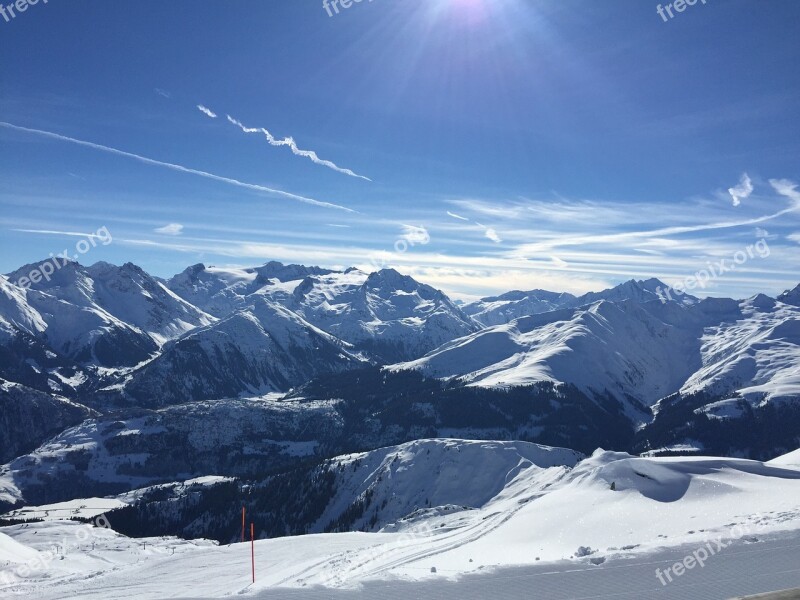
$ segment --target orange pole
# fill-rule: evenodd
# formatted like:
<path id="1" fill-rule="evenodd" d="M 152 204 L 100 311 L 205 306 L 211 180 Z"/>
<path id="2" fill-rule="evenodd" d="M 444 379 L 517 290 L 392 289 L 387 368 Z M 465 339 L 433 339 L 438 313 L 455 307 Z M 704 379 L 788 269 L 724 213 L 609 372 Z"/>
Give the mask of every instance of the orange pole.
<path id="1" fill-rule="evenodd" d="M 245 541 L 245 526 L 246 528 L 245 519 L 245 508 L 243 505 L 242 510 L 242 523 L 241 542 L 244 543 Z"/>
<path id="2" fill-rule="evenodd" d="M 254 548 L 254 525 L 251 521 L 251 552 L 252 574 L 252 580 L 255 584 L 255 571 Z"/>

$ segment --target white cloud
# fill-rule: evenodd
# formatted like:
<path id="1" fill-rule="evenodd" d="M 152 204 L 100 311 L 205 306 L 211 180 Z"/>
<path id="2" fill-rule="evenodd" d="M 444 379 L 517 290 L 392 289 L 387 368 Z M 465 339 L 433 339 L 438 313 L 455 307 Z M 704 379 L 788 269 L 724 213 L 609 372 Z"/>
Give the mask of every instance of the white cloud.
<path id="1" fill-rule="evenodd" d="M 238 127 L 246 134 L 259 133 L 264 135 L 270 145 L 275 146 L 287 146 L 295 155 L 308 158 L 316 164 L 324 166 L 343 174 L 369 181 L 372 179 L 357 174 L 349 169 L 339 167 L 334 163 L 328 160 L 320 159 L 315 151 L 299 149 L 295 141 L 292 137 L 287 137 L 283 139 L 276 139 L 266 128 L 251 128 L 244 125 L 239 121 L 228 115 L 227 118 L 230 123 Z"/>
<path id="2" fill-rule="evenodd" d="M 168 99 L 171 98 L 171 94 L 167 91 L 160 88 L 155 88 L 154 90 L 156 94 Z"/>
<path id="3" fill-rule="evenodd" d="M 446 214 L 451 217 L 460 220 L 465 221 L 469 221 L 469 219 L 465 217 L 461 216 L 450 211 L 447 211 Z"/>
<path id="4" fill-rule="evenodd" d="M 484 232 L 485 237 L 496 243 L 502 242 L 502 240 L 494 228 L 487 227 Z"/>
<path id="5" fill-rule="evenodd" d="M 99 144 L 81 140 L 42 130 L 22 127 L 5 122 L 0 122 L 0 127 L 5 127 L 17 131 L 24 132 L 99 150 L 108 153 L 133 159 L 148 165 L 157 166 L 175 171 L 189 174 L 257 192 L 265 193 L 320 207 L 340 210 L 352 213 L 357 211 L 333 203 L 325 202 L 260 185 L 252 184 L 175 164 L 160 161 Z"/>
<path id="6" fill-rule="evenodd" d="M 612 280 L 600 278 L 579 276 L 574 273 L 560 273 L 552 271 L 521 269 L 504 269 L 500 268 L 488 269 L 466 267 L 462 268 L 409 265 L 403 265 L 398 270 L 422 282 L 443 290 L 452 298 L 458 298 L 470 301 L 482 297 L 499 294 L 515 289 L 521 290 L 542 289 L 568 292 L 578 295 L 593 291 L 599 291 L 613 286 Z"/>
<path id="7" fill-rule="evenodd" d="M 401 237 L 412 245 L 420 244 L 421 245 L 427 245 L 430 241 L 430 236 L 426 228 L 419 226 L 407 225 L 403 225 L 403 233 Z"/>
<path id="8" fill-rule="evenodd" d="M 754 188 L 751 180 L 747 173 L 743 173 L 740 180 L 739 184 L 736 186 L 728 189 L 728 192 L 732 199 L 733 206 L 739 206 L 742 200 L 748 198 L 752 193 Z"/>
<path id="9" fill-rule="evenodd" d="M 213 119 L 216 119 L 218 115 L 203 105 L 199 104 L 198 103 L 197 107 L 199 111 L 200 111 L 209 117 Z"/>
<path id="10" fill-rule="evenodd" d="M 795 242 L 799 244 L 800 244 L 800 232 L 796 233 L 790 234 L 787 237 L 788 240 Z"/>
<path id="11" fill-rule="evenodd" d="M 175 223 L 171 223 L 167 225 L 153 230 L 157 233 L 169 235 L 181 235 L 184 228 L 182 224 Z"/>

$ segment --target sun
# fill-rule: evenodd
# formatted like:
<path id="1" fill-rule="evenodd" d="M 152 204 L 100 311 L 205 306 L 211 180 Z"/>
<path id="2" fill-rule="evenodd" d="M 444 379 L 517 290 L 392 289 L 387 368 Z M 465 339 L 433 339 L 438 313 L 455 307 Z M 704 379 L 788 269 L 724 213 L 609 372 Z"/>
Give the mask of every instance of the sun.
<path id="1" fill-rule="evenodd" d="M 471 25 L 475 25 L 486 22 L 494 11 L 498 10 L 499 5 L 506 4 L 501 0 L 495 0 L 494 2 L 490 0 L 436 0 L 431 5 L 435 17 L 450 21 L 461 22 Z"/>
<path id="2" fill-rule="evenodd" d="M 430 21 L 437 23 L 446 23 L 453 25 L 470 28 L 480 28 L 493 25 L 511 25 L 523 15 L 528 16 L 535 10 L 535 5 L 538 0 L 431 0 L 424 5 Z"/>

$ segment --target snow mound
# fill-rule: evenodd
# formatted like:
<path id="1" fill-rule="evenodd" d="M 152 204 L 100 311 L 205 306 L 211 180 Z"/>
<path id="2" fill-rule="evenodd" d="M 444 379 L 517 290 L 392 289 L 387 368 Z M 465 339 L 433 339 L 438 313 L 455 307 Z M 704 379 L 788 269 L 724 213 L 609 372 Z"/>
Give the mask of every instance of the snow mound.
<path id="1" fill-rule="evenodd" d="M 800 467 L 800 449 L 794 451 L 778 457 L 768 462 L 767 464 L 774 465 L 796 467 Z"/>
<path id="2" fill-rule="evenodd" d="M 12 538 L 3 533 L 0 533 L 0 564 L 4 563 L 21 564 L 31 560 L 35 560 L 38 555 L 37 551 L 16 541 Z"/>

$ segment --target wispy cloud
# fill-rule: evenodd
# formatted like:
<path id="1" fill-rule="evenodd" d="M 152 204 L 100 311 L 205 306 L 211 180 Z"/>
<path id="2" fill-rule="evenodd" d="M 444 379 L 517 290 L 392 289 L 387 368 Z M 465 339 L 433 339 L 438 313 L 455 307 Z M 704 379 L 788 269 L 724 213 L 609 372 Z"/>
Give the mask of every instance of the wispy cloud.
<path id="1" fill-rule="evenodd" d="M 770 185 L 774 188 L 777 193 L 790 199 L 795 202 L 795 208 L 800 208 L 800 191 L 797 190 L 798 184 L 788 179 L 770 179 L 769 181 Z"/>
<path id="2" fill-rule="evenodd" d="M 171 94 L 167 91 L 163 89 L 159 88 L 155 88 L 154 91 L 158 95 L 163 97 L 169 99 L 171 98 Z"/>
<path id="3" fill-rule="evenodd" d="M 213 119 L 217 119 L 218 115 L 208 108 L 201 104 L 198 104 L 197 107 L 198 110 L 203 113 L 209 117 Z"/>
<path id="4" fill-rule="evenodd" d="M 184 227 L 182 224 L 176 223 L 170 223 L 170 224 L 154 229 L 154 232 L 162 234 L 169 235 L 177 236 L 182 234 Z"/>
<path id="5" fill-rule="evenodd" d="M 789 240 L 797 243 L 800 244 L 800 232 L 796 233 L 794 233 L 787 236 L 787 240 L 788 238 Z"/>
<path id="6" fill-rule="evenodd" d="M 119 156 L 130 158 L 148 165 L 157 166 L 175 171 L 193 175 L 257 192 L 264 193 L 320 207 L 345 211 L 352 213 L 356 211 L 343 206 L 302 196 L 256 184 L 252 184 L 175 164 L 160 161 L 132 153 L 127 152 L 110 147 L 42 130 L 22 127 L 5 122 L 0 122 L 0 127 L 79 145 Z"/>
<path id="7" fill-rule="evenodd" d="M 728 192 L 732 199 L 733 206 L 739 206 L 742 200 L 746 199 L 751 195 L 754 190 L 751 180 L 747 173 L 743 173 L 740 180 L 739 184 L 736 186 L 728 189 Z"/>
<path id="8" fill-rule="evenodd" d="M 100 236 L 95 233 L 86 233 L 70 231 L 35 229 L 16 229 L 16 228 L 11 230 L 13 231 L 24 233 L 69 237 L 94 238 L 100 238 Z"/>
<path id="9" fill-rule="evenodd" d="M 253 134 L 263 134 L 271 146 L 287 146 L 291 151 L 295 155 L 307 158 L 316 164 L 324 166 L 343 174 L 369 181 L 373 181 L 365 176 L 357 174 L 350 169 L 342 168 L 330 161 L 321 159 L 314 151 L 299 149 L 295 141 L 292 137 L 287 137 L 283 139 L 276 139 L 266 128 L 251 128 L 246 126 L 236 119 L 228 115 L 227 118 L 230 123 L 241 129 L 244 133 Z"/>
<path id="10" fill-rule="evenodd" d="M 519 246 L 514 255 L 529 255 L 533 253 L 547 252 L 559 247 L 572 246 L 583 246 L 591 244 L 624 243 L 633 243 L 642 244 L 641 240 L 652 241 L 663 237 L 684 234 L 727 229 L 756 225 L 779 217 L 800 210 L 800 192 L 786 187 L 786 183 L 796 188 L 796 184 L 784 180 L 775 183 L 784 186 L 785 195 L 796 200 L 794 205 L 774 213 L 753 218 L 736 221 L 715 222 L 688 226 L 675 226 L 649 230 L 634 231 L 597 235 L 583 235 L 571 237 L 557 237 L 552 239 Z"/>
<path id="11" fill-rule="evenodd" d="M 453 218 L 464 221 L 469 221 L 469 219 L 465 217 L 461 216 L 450 211 L 447 211 L 447 215 Z"/>
<path id="12" fill-rule="evenodd" d="M 502 204 L 473 199 L 459 199 L 447 201 L 448 203 L 468 211 L 482 215 L 491 217 L 512 219 L 520 217 L 524 210 L 521 206 L 513 204 Z"/>

